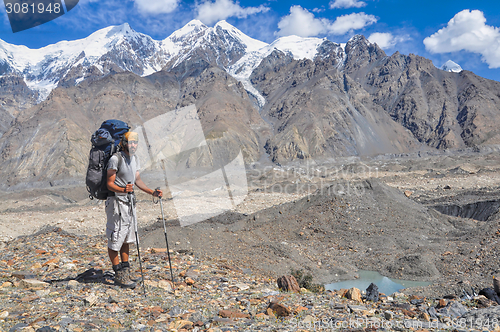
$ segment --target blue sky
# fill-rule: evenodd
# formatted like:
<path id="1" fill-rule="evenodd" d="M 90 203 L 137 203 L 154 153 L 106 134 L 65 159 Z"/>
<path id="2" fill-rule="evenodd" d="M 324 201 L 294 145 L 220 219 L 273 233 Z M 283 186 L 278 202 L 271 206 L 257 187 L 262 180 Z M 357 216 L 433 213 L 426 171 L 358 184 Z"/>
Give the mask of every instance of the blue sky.
<path id="1" fill-rule="evenodd" d="M 270 43 L 278 37 L 294 34 L 309 37 L 326 37 L 333 42 L 345 42 L 355 34 L 361 34 L 380 45 L 389 56 L 397 51 L 404 54 L 414 53 L 430 59 L 438 67 L 448 60 L 453 60 L 464 68 L 484 77 L 500 81 L 500 2 L 480 0 L 473 1 L 459 0 L 450 1 L 410 0 L 403 1 L 391 0 L 271 1 L 200 0 L 192 1 L 166 0 L 80 0 L 75 8 L 56 20 L 28 30 L 12 33 L 5 9 L 0 10 L 0 39 L 9 43 L 37 48 L 63 40 L 83 38 L 97 30 L 112 25 L 119 25 L 127 22 L 135 30 L 149 35 L 157 40 L 163 39 L 193 19 L 199 19 L 210 27 L 220 20 L 225 20 L 251 37 Z"/>

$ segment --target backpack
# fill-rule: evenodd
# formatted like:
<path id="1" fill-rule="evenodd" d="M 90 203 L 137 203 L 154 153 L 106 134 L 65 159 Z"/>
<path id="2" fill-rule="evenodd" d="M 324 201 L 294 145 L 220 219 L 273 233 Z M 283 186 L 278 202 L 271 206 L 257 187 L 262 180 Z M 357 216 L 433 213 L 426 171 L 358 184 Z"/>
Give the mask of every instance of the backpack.
<path id="1" fill-rule="evenodd" d="M 130 128 L 127 123 L 119 120 L 107 120 L 102 123 L 100 128 L 92 135 L 91 139 L 92 147 L 89 154 L 89 162 L 86 177 L 86 184 L 90 199 L 96 198 L 104 201 L 108 196 L 107 181 L 107 165 L 109 160 L 114 153 L 118 151 L 118 145 L 124 133 L 128 132 Z"/>

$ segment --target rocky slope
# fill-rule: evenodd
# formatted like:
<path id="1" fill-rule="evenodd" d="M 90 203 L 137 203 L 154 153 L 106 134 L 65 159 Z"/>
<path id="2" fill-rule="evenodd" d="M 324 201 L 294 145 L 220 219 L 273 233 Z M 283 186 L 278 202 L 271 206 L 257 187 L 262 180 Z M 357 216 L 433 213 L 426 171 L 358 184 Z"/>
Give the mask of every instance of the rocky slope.
<path id="1" fill-rule="evenodd" d="M 145 122 L 179 107 L 195 104 L 208 141 L 215 142 L 231 155 L 239 153 L 240 148 L 250 161 L 259 157 L 258 129 L 265 128 L 265 123 L 259 116 L 240 83 L 223 71 L 216 67 L 210 67 L 205 62 L 191 65 L 188 72 L 197 74 L 194 77 L 183 73 L 181 77 L 169 72 L 160 72 L 145 78 L 129 73 L 116 74 L 94 82 L 85 82 L 76 87 L 55 89 L 47 100 L 23 113 L 1 139 L 1 150 L 0 163 L 4 165 L 0 177 L 5 179 L 4 186 L 22 186 L 27 183 L 58 183 L 57 181 L 81 176 L 86 168 L 91 134 L 104 120 L 112 118 L 125 119 L 132 128 L 140 126 Z M 205 165 L 208 160 L 193 157 L 201 165 Z"/>
<path id="2" fill-rule="evenodd" d="M 251 79 L 254 84 L 262 93 L 268 101 L 260 113 L 273 124 L 273 134 L 267 142 L 265 147 L 273 161 L 281 162 L 298 159 L 320 159 L 344 156 L 408 152 L 420 146 L 410 132 L 392 120 L 383 109 L 372 101 L 369 94 L 350 76 L 337 70 L 330 59 L 312 61 L 308 60 L 296 61 L 282 53 L 274 52 L 253 73 Z M 270 66 L 275 69 L 269 71 Z"/>
<path id="3" fill-rule="evenodd" d="M 498 90 L 500 83 L 481 78 L 468 71 L 457 73 L 443 71 L 434 67 L 431 61 L 414 55 L 407 56 L 396 53 L 388 57 L 375 44 L 371 44 L 361 36 L 349 40 L 345 48 L 346 58 L 339 71 L 337 58 L 321 60 L 317 56 L 315 61 L 296 61 L 284 55 L 273 54 L 252 73 L 252 81 L 268 102 L 261 113 L 275 124 L 273 136 L 266 146 L 273 159 L 279 161 L 327 156 L 352 155 L 365 155 L 408 151 L 423 147 L 445 149 L 498 144 L 499 140 L 496 124 L 500 119 Z"/>
<path id="4" fill-rule="evenodd" d="M 147 326 L 160 330 L 171 330 L 183 326 L 188 330 L 220 331 L 225 329 L 271 331 L 297 327 L 309 329 L 312 322 L 321 320 L 326 324 L 347 324 L 356 322 L 359 330 L 384 324 L 391 331 L 397 323 L 404 327 L 397 330 L 427 329 L 481 331 L 498 329 L 499 306 L 482 296 L 468 298 L 464 295 L 493 285 L 491 275 L 498 276 L 498 258 L 499 220 L 497 216 L 487 222 L 443 215 L 425 205 L 440 197 L 440 203 L 463 201 L 465 195 L 498 200 L 499 170 L 497 153 L 456 157 L 440 156 L 418 160 L 410 159 L 373 161 L 372 167 L 379 166 L 379 178 L 343 182 L 333 168 L 328 170 L 332 178 L 307 176 L 297 170 L 297 178 L 314 181 L 328 181 L 333 188 L 283 204 L 283 195 L 266 193 L 270 188 L 259 187 L 244 204 L 253 205 L 189 227 L 178 227 L 169 201 L 164 202 L 169 219 L 167 225 L 175 284 L 170 283 L 170 273 L 159 209 L 146 195 L 140 196 L 138 204 L 140 223 L 147 226 L 139 230 L 147 297 L 140 286 L 134 290 L 119 290 L 114 286 L 105 247 L 103 206 L 86 200 L 83 188 L 70 188 L 56 196 L 57 189 L 45 190 L 46 196 L 3 193 L 2 213 L 12 220 L 3 224 L 30 225 L 56 225 L 33 234 L 25 229 L 26 235 L 0 243 L 0 328 L 10 330 L 58 329 L 141 329 Z M 311 293 L 303 290 L 299 293 L 278 292 L 275 279 L 291 269 L 300 268 L 312 273 L 316 282 L 337 280 L 352 277 L 358 269 L 374 269 L 389 277 L 429 280 L 432 286 L 405 289 L 403 293 L 387 294 L 376 300 L 369 300 L 367 295 L 354 289 Z M 90 268 L 105 272 L 103 282 L 89 283 L 75 277 Z M 268 171 L 268 183 L 285 185 L 278 169 Z M 139 274 L 136 251 L 131 256 L 135 275 Z M 368 175 L 361 172 L 349 174 L 355 177 Z M 80 234 L 69 234 L 58 227 Z M 271 302 L 280 304 L 281 312 Z M 333 329 L 324 324 L 325 331 Z M 392 182 L 390 187 L 381 182 Z M 442 189 L 447 183 L 451 189 Z"/>
<path id="5" fill-rule="evenodd" d="M 279 291 L 275 278 L 270 278 L 244 266 L 239 266 L 230 261 L 205 257 L 189 251 L 174 251 L 170 253 L 175 282 L 170 281 L 169 265 L 165 249 L 161 248 L 143 250 L 141 254 L 144 268 L 146 293 L 141 286 L 132 290 L 120 289 L 113 285 L 113 275 L 109 270 L 101 237 L 74 236 L 56 228 L 40 232 L 33 236 L 18 238 L 0 251 L 0 329 L 7 331 L 47 331 L 62 330 L 87 331 L 118 330 L 197 331 L 218 332 L 230 330 L 243 331 L 319 330 L 369 331 L 376 329 L 410 331 L 443 330 L 492 331 L 498 329 L 499 307 L 494 302 L 481 295 L 468 300 L 449 294 L 444 298 L 436 294 L 425 297 L 416 295 L 407 290 L 408 295 L 401 293 L 388 294 L 370 293 L 354 288 L 313 293 L 304 288 L 297 292 Z M 139 275 L 136 263 L 132 262 L 134 275 Z M 91 273 L 101 278 L 88 278 Z M 137 258 L 134 252 L 130 258 Z"/>
<path id="6" fill-rule="evenodd" d="M 359 82 L 372 97 L 374 102 L 379 105 L 396 121 L 411 131 L 414 137 L 423 143 L 431 147 L 441 149 L 468 147 L 477 145 L 498 144 L 499 140 L 498 131 L 495 125 L 499 119 L 500 114 L 499 109 L 500 100 L 497 91 L 500 86 L 499 82 L 484 79 L 468 71 L 462 71 L 458 73 L 448 72 L 437 69 L 430 60 L 412 54 L 407 56 L 396 53 L 391 56 L 371 62 L 368 70 L 365 74 L 361 69 L 354 72 L 354 76 L 359 78 Z"/>

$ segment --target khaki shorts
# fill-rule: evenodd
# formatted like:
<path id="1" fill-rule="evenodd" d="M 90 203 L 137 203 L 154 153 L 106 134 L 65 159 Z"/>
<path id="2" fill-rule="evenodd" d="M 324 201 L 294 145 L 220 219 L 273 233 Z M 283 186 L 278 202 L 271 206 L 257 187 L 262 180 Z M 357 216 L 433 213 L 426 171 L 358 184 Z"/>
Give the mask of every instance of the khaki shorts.
<path id="1" fill-rule="evenodd" d="M 108 248 L 114 251 L 119 251 L 124 243 L 135 243 L 135 224 L 136 220 L 130 214 L 130 206 L 126 203 L 120 201 L 115 198 L 115 195 L 107 198 L 105 205 L 105 209 L 107 217 L 106 234 L 108 241 Z"/>

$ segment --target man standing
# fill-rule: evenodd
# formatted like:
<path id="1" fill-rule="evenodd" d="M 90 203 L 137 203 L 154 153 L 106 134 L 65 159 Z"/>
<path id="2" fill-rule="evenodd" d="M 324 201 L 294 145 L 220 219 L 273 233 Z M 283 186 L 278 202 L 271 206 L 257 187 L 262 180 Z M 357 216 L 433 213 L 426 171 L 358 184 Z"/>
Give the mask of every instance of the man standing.
<path id="1" fill-rule="evenodd" d="M 138 158 L 135 154 L 138 146 L 138 134 L 134 132 L 128 132 L 124 134 L 120 144 L 122 150 L 113 155 L 108 162 L 107 179 L 107 186 L 110 193 L 106 201 L 106 208 L 107 221 L 106 234 L 108 241 L 108 254 L 115 272 L 115 284 L 123 288 L 135 288 L 136 284 L 130 277 L 129 250 L 129 244 L 135 242 L 135 228 L 137 221 L 134 204 L 129 200 L 136 198 L 131 194 L 134 190 L 134 184 L 143 191 L 156 197 L 162 197 L 162 191 L 149 189 L 140 178 L 140 164 Z"/>

